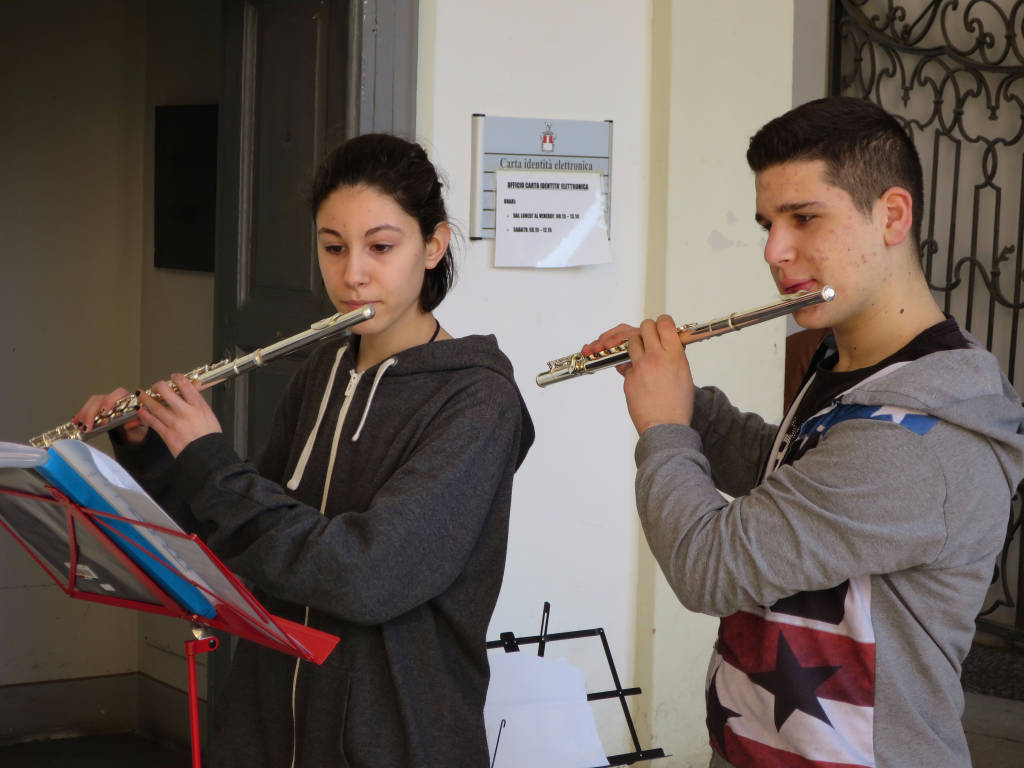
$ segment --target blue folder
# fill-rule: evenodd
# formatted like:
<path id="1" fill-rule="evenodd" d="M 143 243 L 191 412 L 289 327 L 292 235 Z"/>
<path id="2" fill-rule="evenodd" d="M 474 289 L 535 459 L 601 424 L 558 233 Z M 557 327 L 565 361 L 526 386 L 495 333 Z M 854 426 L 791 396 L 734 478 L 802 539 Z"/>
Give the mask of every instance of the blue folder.
<path id="1" fill-rule="evenodd" d="M 95 469 L 95 461 L 88 446 L 76 441 L 60 441 L 49 448 L 47 461 L 33 468 L 77 504 L 120 517 L 94 518 L 95 522 L 115 530 L 117 534 L 110 537 L 141 569 L 186 611 L 208 618 L 216 618 L 217 610 L 201 591 L 181 575 L 153 546 L 108 498 L 117 496 L 116 489 L 103 481 L 101 473 L 89 471 L 90 462 Z M 71 466 L 65 456 L 73 461 L 78 468 Z M 103 494 L 97 487 L 104 488 Z M 83 476 L 82 469 L 89 477 Z"/>

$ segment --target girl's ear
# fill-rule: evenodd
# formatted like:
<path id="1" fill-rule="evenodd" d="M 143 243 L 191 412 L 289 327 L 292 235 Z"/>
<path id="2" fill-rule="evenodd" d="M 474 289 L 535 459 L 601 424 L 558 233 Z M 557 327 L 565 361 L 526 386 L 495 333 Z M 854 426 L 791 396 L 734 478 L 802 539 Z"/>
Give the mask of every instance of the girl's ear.
<path id="1" fill-rule="evenodd" d="M 447 250 L 451 239 L 451 230 L 448 222 L 441 222 L 436 226 L 434 231 L 430 237 L 426 240 L 425 259 L 425 269 L 433 269 L 441 261 Z"/>

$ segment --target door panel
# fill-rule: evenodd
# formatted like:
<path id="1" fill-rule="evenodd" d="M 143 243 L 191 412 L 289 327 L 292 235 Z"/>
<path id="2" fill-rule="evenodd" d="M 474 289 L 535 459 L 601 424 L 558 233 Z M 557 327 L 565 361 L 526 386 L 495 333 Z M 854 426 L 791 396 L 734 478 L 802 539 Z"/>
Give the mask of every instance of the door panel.
<path id="1" fill-rule="evenodd" d="M 226 0 L 223 14 L 225 33 L 218 178 L 218 255 L 216 275 L 215 347 L 224 356 L 238 356 L 297 332 L 334 311 L 323 289 L 316 262 L 314 232 L 307 199 L 312 174 L 323 153 L 350 134 L 381 129 L 407 136 L 414 135 L 415 66 L 418 0 Z M 301 352 L 286 361 L 275 362 L 273 373 L 258 371 L 248 375 L 257 380 L 244 386 L 234 382 L 215 393 L 214 406 L 224 425 L 231 425 L 236 448 L 245 457 L 259 452 L 268 433 L 269 420 L 283 387 L 304 356 Z"/>
<path id="2" fill-rule="evenodd" d="M 316 264 L 312 221 L 306 200 L 312 173 L 323 152 L 323 138 L 333 124 L 343 125 L 346 88 L 345 68 L 336 65 L 347 60 L 348 4 L 334 0 L 290 0 L 275 2 L 229 2 L 225 11 L 225 74 L 222 112 L 230 114 L 221 137 L 222 163 L 219 227 L 215 344 L 228 356 L 241 355 L 299 331 L 334 311 L 324 293 Z M 273 369 L 254 372 L 247 383 L 231 382 L 215 400 L 223 424 L 231 425 L 236 447 L 243 456 L 254 455 L 262 447 L 279 394 L 304 355 L 300 353 L 274 364 Z"/>

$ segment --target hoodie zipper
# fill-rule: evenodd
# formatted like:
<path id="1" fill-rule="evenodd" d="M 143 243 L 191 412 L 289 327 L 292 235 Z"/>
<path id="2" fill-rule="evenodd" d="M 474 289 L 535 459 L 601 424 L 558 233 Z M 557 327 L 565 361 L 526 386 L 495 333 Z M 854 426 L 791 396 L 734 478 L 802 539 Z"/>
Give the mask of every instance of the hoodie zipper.
<path id="1" fill-rule="evenodd" d="M 350 378 L 345 388 L 343 402 L 338 417 L 332 442 L 328 467 L 324 481 L 324 487 L 320 509 L 320 513 L 324 515 L 329 486 L 341 431 L 344 425 L 357 386 L 362 376 L 362 371 L 350 370 L 349 374 Z M 293 747 L 290 768 L 295 768 L 297 753 L 297 714 L 296 709 L 297 683 L 301 662 L 301 658 L 296 658 L 293 679 L 291 702 L 291 708 L 293 732 Z M 306 605 L 303 625 L 308 626 L 310 610 Z"/>

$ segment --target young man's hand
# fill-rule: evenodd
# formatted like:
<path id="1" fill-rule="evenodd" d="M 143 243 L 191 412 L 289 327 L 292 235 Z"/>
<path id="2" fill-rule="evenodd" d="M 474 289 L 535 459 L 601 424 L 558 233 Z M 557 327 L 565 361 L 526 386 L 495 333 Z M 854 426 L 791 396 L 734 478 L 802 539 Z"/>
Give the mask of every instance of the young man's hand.
<path id="1" fill-rule="evenodd" d="M 689 425 L 692 419 L 694 395 L 694 385 L 689 364 L 672 318 L 662 314 L 656 321 L 644 320 L 637 334 L 629 339 L 630 362 L 625 371 L 624 391 L 630 416 L 638 433 L 642 435 L 650 427 L 665 423 Z"/>

